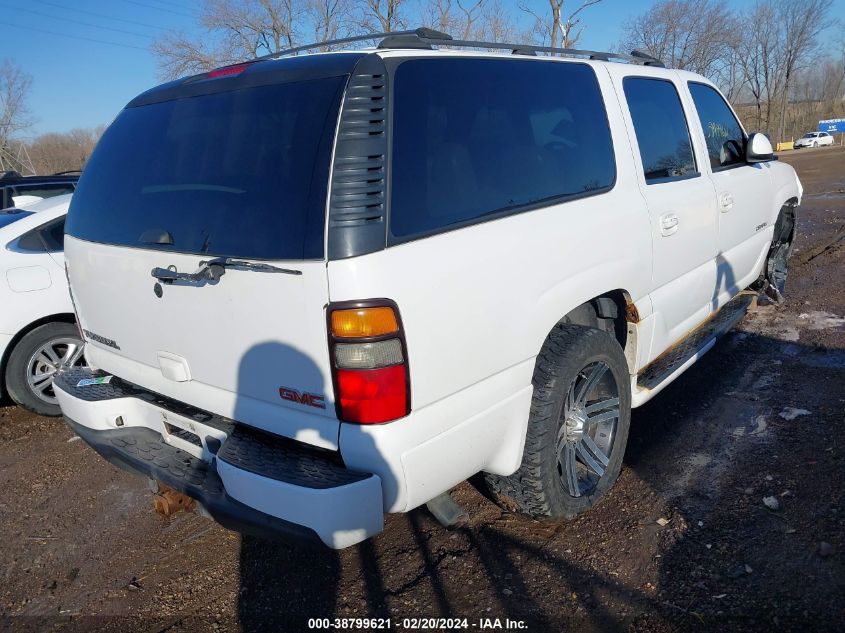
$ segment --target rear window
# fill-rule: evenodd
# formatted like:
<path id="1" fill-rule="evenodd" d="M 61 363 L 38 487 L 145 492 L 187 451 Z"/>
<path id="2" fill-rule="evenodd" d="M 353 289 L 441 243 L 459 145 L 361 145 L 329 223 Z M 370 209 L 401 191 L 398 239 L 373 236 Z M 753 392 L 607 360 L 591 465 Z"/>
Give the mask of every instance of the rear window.
<path id="1" fill-rule="evenodd" d="M 399 240 L 457 227 L 492 216 L 516 212 L 537 205 L 608 190 L 615 180 L 615 161 L 605 108 L 594 71 L 586 64 L 519 60 L 465 59 L 418 59 L 403 62 L 395 73 L 390 231 Z"/>
<path id="2" fill-rule="evenodd" d="M 246 88 L 126 108 L 104 134 L 79 183 L 67 221 L 67 234 L 81 239 L 108 244 L 207 255 L 262 259 L 311 259 L 323 257 L 325 203 L 332 138 L 345 76 Z"/>

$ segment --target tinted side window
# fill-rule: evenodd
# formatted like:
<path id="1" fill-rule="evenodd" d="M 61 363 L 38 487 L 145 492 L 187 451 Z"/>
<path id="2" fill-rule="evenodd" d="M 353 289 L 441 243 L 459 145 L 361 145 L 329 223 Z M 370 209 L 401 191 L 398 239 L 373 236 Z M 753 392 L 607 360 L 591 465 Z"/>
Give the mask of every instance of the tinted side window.
<path id="1" fill-rule="evenodd" d="M 74 186 L 70 183 L 66 184 L 48 185 L 43 184 L 39 185 L 32 185 L 16 186 L 14 189 L 14 195 L 27 195 L 36 196 L 42 198 L 49 198 L 74 192 Z"/>
<path id="2" fill-rule="evenodd" d="M 20 237 L 14 244 L 17 250 L 29 252 L 62 252 L 64 249 L 64 238 L 65 218 L 64 216 L 29 231 Z M 25 215 L 32 215 L 28 213 Z"/>
<path id="3" fill-rule="evenodd" d="M 391 208 L 390 223 L 392 235 L 400 238 L 438 231 L 449 226 L 459 226 L 485 216 L 516 211 L 536 203 L 607 190 L 615 181 L 615 159 L 605 110 L 594 71 L 586 64 L 516 60 L 465 59 L 415 59 L 401 63 L 395 73 Z"/>
<path id="4" fill-rule="evenodd" d="M 652 183 L 693 175 L 697 172 L 688 127 L 678 92 L 672 82 L 659 79 L 627 77 L 623 82 L 624 92 L 635 130 L 646 181 Z"/>
<path id="5" fill-rule="evenodd" d="M 721 95 L 711 87 L 704 84 L 690 82 L 689 87 L 698 115 L 705 136 L 711 167 L 715 169 L 736 164 L 744 163 L 745 139 L 741 126 Z"/>
<path id="6" fill-rule="evenodd" d="M 39 234 L 39 229 L 33 229 L 22 236 L 18 239 L 15 245 L 18 250 L 30 252 L 46 252 L 47 249 Z"/>
<path id="7" fill-rule="evenodd" d="M 49 252 L 60 252 L 64 250 L 65 216 L 59 219 L 42 227 L 40 231 L 41 236 Z"/>

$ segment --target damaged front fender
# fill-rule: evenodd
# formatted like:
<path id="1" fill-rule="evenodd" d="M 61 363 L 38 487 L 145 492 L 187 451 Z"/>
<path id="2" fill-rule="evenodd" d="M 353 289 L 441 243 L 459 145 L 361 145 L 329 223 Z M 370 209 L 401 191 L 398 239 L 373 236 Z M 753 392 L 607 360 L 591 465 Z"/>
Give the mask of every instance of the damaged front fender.
<path id="1" fill-rule="evenodd" d="M 785 288 L 788 272 L 788 262 L 794 247 L 797 219 L 797 209 L 800 198 L 796 197 L 789 200 L 782 206 L 776 222 L 771 246 L 767 255 L 763 272 L 759 281 L 761 290 L 766 296 L 779 305 L 785 301 Z"/>

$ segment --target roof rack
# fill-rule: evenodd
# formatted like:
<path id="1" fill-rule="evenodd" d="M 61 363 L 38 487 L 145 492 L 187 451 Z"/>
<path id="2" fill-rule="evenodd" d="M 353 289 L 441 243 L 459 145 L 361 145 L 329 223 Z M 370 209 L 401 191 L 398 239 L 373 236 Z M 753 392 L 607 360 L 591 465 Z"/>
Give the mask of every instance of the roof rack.
<path id="1" fill-rule="evenodd" d="M 511 50 L 513 54 L 526 55 L 536 55 L 540 53 L 553 53 L 565 56 L 604 61 L 620 61 L 649 66 L 666 67 L 662 61 L 644 52 L 635 50 L 628 54 L 553 47 L 525 44 L 463 40 L 456 40 L 449 34 L 423 27 L 411 30 L 374 33 L 331 40 L 304 45 L 255 58 L 253 61 L 277 58 L 319 48 L 327 48 L 357 42 L 372 40 L 380 40 L 377 49 L 432 49 L 432 46 L 482 49 Z"/>

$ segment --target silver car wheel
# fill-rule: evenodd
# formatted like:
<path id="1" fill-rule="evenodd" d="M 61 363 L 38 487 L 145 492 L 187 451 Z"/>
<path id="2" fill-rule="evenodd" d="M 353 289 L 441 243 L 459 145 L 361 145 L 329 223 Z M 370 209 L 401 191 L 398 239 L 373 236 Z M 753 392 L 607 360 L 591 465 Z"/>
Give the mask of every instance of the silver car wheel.
<path id="1" fill-rule="evenodd" d="M 572 497 L 580 497 L 593 491 L 607 469 L 612 451 L 620 412 L 619 405 L 619 390 L 614 377 L 607 364 L 600 361 L 589 364 L 580 371 L 569 387 L 563 409 L 561 422 L 556 441 L 557 469 L 563 486 Z"/>
<path id="2" fill-rule="evenodd" d="M 60 370 L 71 367 L 87 367 L 84 357 L 84 344 L 81 339 L 69 337 L 58 337 L 47 341 L 33 353 L 27 364 L 27 384 L 34 395 L 43 402 L 53 405 L 59 404 L 52 386 L 55 376 Z"/>

